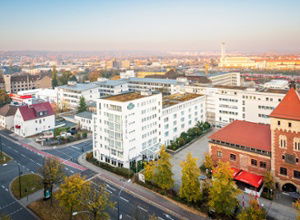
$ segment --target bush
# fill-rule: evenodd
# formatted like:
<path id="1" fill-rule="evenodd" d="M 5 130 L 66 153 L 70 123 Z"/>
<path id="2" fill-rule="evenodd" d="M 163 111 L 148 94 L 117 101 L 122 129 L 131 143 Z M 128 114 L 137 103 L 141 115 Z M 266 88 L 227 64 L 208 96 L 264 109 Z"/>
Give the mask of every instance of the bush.
<path id="1" fill-rule="evenodd" d="M 81 138 L 81 136 L 78 132 L 75 136 L 76 140 L 80 140 Z"/>
<path id="2" fill-rule="evenodd" d="M 93 157 L 93 153 L 91 152 L 86 155 L 86 160 L 99 167 L 105 169 L 118 175 L 120 175 L 127 178 L 131 178 L 134 174 L 135 173 L 131 170 L 126 168 L 120 167 L 116 167 L 109 165 L 111 164 L 101 162 L 97 160 Z"/>
<path id="3" fill-rule="evenodd" d="M 83 132 L 82 134 L 82 138 L 87 138 L 87 132 Z"/>

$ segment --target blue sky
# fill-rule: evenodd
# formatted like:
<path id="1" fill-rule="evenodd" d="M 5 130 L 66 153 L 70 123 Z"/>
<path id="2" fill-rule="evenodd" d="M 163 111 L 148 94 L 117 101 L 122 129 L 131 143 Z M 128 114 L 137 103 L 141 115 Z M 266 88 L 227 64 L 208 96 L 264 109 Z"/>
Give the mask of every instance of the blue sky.
<path id="1" fill-rule="evenodd" d="M 300 0 L 294 0 L 213 0 L 186 0 L 178 1 L 154 0 L 150 1 L 124 0 L 110 0 L 104 1 L 80 0 L 48 1 L 44 0 L 36 1 L 31 0 L 23 1 L 12 0 L 6 1 L 2 0 L 0 7 L 0 50 L 131 50 L 218 50 L 221 42 L 225 41 L 229 50 L 278 52 L 293 51 L 300 51 Z"/>

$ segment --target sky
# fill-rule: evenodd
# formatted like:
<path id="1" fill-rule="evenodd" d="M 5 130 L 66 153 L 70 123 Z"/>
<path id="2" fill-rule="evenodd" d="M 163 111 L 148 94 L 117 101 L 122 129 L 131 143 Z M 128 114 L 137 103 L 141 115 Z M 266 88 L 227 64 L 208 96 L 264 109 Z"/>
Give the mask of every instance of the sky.
<path id="1" fill-rule="evenodd" d="M 221 42 L 225 42 L 227 50 L 271 52 L 300 52 L 300 0 L 183 0 L 179 1 L 175 0 L 105 0 L 48 0 L 1 0 L 0 7 L 0 50 L 53 50 L 57 51 L 76 50 L 92 51 L 109 50 L 146 50 L 169 51 L 189 50 L 206 51 L 219 50 Z"/>

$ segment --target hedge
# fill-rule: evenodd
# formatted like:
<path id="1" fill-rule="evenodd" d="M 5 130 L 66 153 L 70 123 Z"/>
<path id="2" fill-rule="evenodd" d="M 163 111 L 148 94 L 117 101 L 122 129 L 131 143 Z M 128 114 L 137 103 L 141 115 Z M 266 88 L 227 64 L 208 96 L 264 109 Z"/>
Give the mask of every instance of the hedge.
<path id="1" fill-rule="evenodd" d="M 111 164 L 101 162 L 94 158 L 92 152 L 86 154 L 86 160 L 94 165 L 107 170 L 116 174 L 124 177 L 129 178 L 133 177 L 134 173 L 132 170 L 126 168 L 120 167 L 116 167 L 109 165 Z"/>

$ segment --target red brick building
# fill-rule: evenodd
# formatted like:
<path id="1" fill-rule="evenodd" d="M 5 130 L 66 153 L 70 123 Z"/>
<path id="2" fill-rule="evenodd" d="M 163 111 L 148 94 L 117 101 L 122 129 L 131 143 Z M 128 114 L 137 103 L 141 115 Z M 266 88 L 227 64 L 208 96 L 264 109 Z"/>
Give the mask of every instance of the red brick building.
<path id="1" fill-rule="evenodd" d="M 291 88 L 279 105 L 274 110 L 270 115 L 270 125 L 255 123 L 244 121 L 235 121 L 210 136 L 209 150 L 214 161 L 229 161 L 232 167 L 241 171 L 236 174 L 235 179 L 239 180 L 251 186 L 256 187 L 261 180 L 263 175 L 268 171 L 272 171 L 278 187 L 283 190 L 288 191 L 300 191 L 300 99 L 299 95 L 295 89 Z"/>

